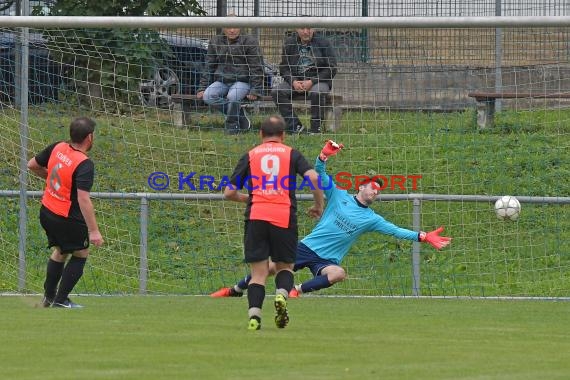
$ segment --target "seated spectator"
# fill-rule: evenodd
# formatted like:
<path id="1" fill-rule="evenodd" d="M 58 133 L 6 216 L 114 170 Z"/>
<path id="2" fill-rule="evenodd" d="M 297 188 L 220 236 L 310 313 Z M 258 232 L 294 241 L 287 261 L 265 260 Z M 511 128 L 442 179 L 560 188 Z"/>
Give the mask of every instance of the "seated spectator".
<path id="1" fill-rule="evenodd" d="M 305 129 L 293 109 L 292 102 L 294 98 L 309 98 L 311 103 L 311 116 L 310 133 L 321 133 L 321 124 L 328 112 L 333 110 L 327 102 L 327 97 L 332 88 L 332 81 L 337 72 L 335 54 L 329 41 L 316 33 L 312 27 L 302 27 L 284 41 L 280 66 L 280 72 L 284 80 L 272 90 L 272 96 L 281 114 L 287 122 L 288 133 L 300 133 Z"/>
<path id="2" fill-rule="evenodd" d="M 225 130 L 227 134 L 235 134 L 247 131 L 252 127 L 241 106 L 242 99 L 255 100 L 261 95 L 263 84 L 263 62 L 258 41 L 254 36 L 240 34 L 240 29 L 230 27 L 223 29 L 223 35 L 214 36 L 209 43 L 206 58 L 206 69 L 201 78 L 197 94 L 198 99 L 202 99 L 206 104 L 219 106 L 226 117 L 225 122 Z"/>

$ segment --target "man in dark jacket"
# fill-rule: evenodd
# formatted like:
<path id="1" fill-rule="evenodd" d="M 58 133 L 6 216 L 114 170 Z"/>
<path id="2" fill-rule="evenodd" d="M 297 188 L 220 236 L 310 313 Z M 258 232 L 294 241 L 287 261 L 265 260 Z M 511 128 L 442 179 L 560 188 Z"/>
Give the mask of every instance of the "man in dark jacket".
<path id="1" fill-rule="evenodd" d="M 226 115 L 225 126 L 226 133 L 235 134 L 249 130 L 251 126 L 249 121 L 241 108 L 241 103 L 244 98 L 254 100 L 261 94 L 263 83 L 263 64 L 258 41 L 255 37 L 248 35 L 240 35 L 240 28 L 225 28 L 222 35 L 214 36 L 209 43 L 206 59 L 206 69 L 201 78 L 197 95 L 198 99 L 203 99 L 206 104 L 220 106 L 222 111 Z"/>
<path id="2" fill-rule="evenodd" d="M 330 108 L 326 101 L 332 87 L 332 81 L 337 72 L 337 66 L 335 54 L 328 40 L 316 34 L 313 28 L 305 27 L 296 30 L 296 33 L 288 37 L 284 42 L 280 67 L 280 73 L 284 80 L 272 90 L 272 95 L 281 115 L 285 118 L 289 132 L 300 133 L 304 128 L 293 110 L 292 99 L 299 97 L 309 97 L 311 104 L 311 119 L 310 132 L 315 133 L 321 133 L 321 123 Z"/>

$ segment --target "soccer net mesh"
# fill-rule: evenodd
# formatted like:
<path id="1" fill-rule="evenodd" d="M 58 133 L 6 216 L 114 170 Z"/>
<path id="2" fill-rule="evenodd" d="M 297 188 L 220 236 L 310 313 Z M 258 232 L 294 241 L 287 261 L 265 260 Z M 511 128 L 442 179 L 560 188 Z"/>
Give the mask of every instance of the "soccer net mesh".
<path id="1" fill-rule="evenodd" d="M 326 138 L 344 143 L 347 148 L 327 164 L 330 174 L 385 175 L 389 184 L 372 208 L 385 218 L 402 227 L 413 228 L 413 214 L 419 210 L 421 230 L 432 230 L 443 224 L 453 243 L 441 253 L 422 245 L 419 262 L 420 294 L 431 296 L 567 296 L 570 290 L 569 183 L 570 104 L 567 99 L 536 96 L 497 100 L 493 124 L 483 129 L 477 124 L 477 104 L 469 92 L 554 93 L 570 94 L 567 28 L 504 28 L 499 35 L 496 29 L 388 29 L 384 28 L 352 29 L 317 28 L 331 42 L 337 55 L 339 72 L 334 81 L 333 94 L 341 96 L 342 123 L 317 135 L 288 136 L 287 143 L 301 151 L 311 161 L 317 156 Z M 19 256 L 19 208 L 22 144 L 27 143 L 26 160 L 54 141 L 68 139 L 68 127 L 73 116 L 91 116 L 97 121 L 95 144 L 90 154 L 97 168 L 93 199 L 105 246 L 92 249 L 85 274 L 74 290 L 80 293 L 113 294 L 134 293 L 207 294 L 221 286 L 233 284 L 248 272 L 242 261 L 243 205 L 221 200 L 219 180 L 231 173 L 240 156 L 260 141 L 256 132 L 262 119 L 276 112 L 271 101 L 247 105 L 254 132 L 229 137 L 223 133 L 223 115 L 193 98 L 204 63 L 208 39 L 216 33 L 215 29 L 171 29 L 166 26 L 159 30 L 88 29 L 58 28 L 32 30 L 23 36 L 21 29 L 0 28 L 0 163 L 0 208 L 0 292 L 42 292 L 47 256 L 46 239 L 38 221 L 39 197 L 29 196 L 27 206 L 25 264 Z M 342 264 L 350 277 L 320 294 L 337 295 L 411 295 L 414 281 L 412 243 L 377 234 L 363 235 Z M 240 32 L 258 36 L 265 63 L 265 94 L 280 80 L 278 69 L 283 38 L 295 29 L 257 28 Z M 511 194 L 522 200 L 522 215 L 515 223 L 496 219 L 492 198 Z M 28 107 L 21 110 L 18 97 L 27 79 L 17 74 L 18 44 L 25 36 L 29 44 Z M 304 237 L 316 224 L 303 213 L 309 203 L 301 200 L 299 236 Z M 43 191 L 43 181 L 29 174 L 27 191 Z M 159 191 L 150 187 L 149 177 L 157 172 L 165 173 L 154 182 L 168 185 Z M 421 201 L 420 209 L 412 203 L 413 194 L 434 194 L 438 197 Z M 303 124 L 308 125 L 310 116 L 297 105 Z M 28 120 L 27 136 L 22 136 L 22 112 Z M 309 271 L 298 272 L 296 283 L 310 278 Z M 417 182 L 396 180 L 413 175 L 422 177 Z M 206 176 L 214 180 L 208 185 L 199 181 Z"/>

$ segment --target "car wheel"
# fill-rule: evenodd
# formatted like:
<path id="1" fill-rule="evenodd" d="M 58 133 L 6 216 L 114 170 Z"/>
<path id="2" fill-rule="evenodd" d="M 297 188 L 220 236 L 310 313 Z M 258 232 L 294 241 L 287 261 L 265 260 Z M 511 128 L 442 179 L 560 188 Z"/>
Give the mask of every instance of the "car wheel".
<path id="1" fill-rule="evenodd" d="M 181 85 L 178 77 L 172 69 L 165 67 L 155 69 L 153 77 L 151 80 L 141 82 L 139 86 L 139 91 L 142 103 L 145 106 L 165 108 L 171 108 L 172 104 L 171 96 L 174 94 L 179 94 Z"/>

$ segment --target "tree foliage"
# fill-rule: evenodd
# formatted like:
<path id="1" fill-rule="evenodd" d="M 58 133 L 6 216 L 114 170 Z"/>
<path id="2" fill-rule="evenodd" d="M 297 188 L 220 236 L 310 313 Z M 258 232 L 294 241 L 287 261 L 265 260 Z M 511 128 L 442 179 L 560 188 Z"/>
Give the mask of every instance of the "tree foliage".
<path id="1" fill-rule="evenodd" d="M 68 74 L 72 79 L 72 91 L 83 95 L 82 99 L 88 101 L 89 106 L 104 106 L 108 111 L 110 106 L 119 111 L 123 102 L 128 104 L 138 101 L 138 88 L 141 78 L 150 78 L 161 59 L 171 54 L 170 49 L 157 30 L 143 29 L 107 28 L 95 28 L 91 29 L 57 29 L 47 30 L 43 33 L 50 43 L 51 54 L 63 62 Z M 196 0 L 52 0 L 33 8 L 32 14 L 37 15 L 64 16 L 195 16 L 206 15 Z M 92 99 L 101 99 L 94 103 Z"/>
<path id="2" fill-rule="evenodd" d="M 200 16 L 205 14 L 199 3 L 195 0 L 141 0 L 137 1 L 127 0 L 52 0 L 46 2 L 51 15 L 68 16 L 193 16 L 191 15 Z"/>

